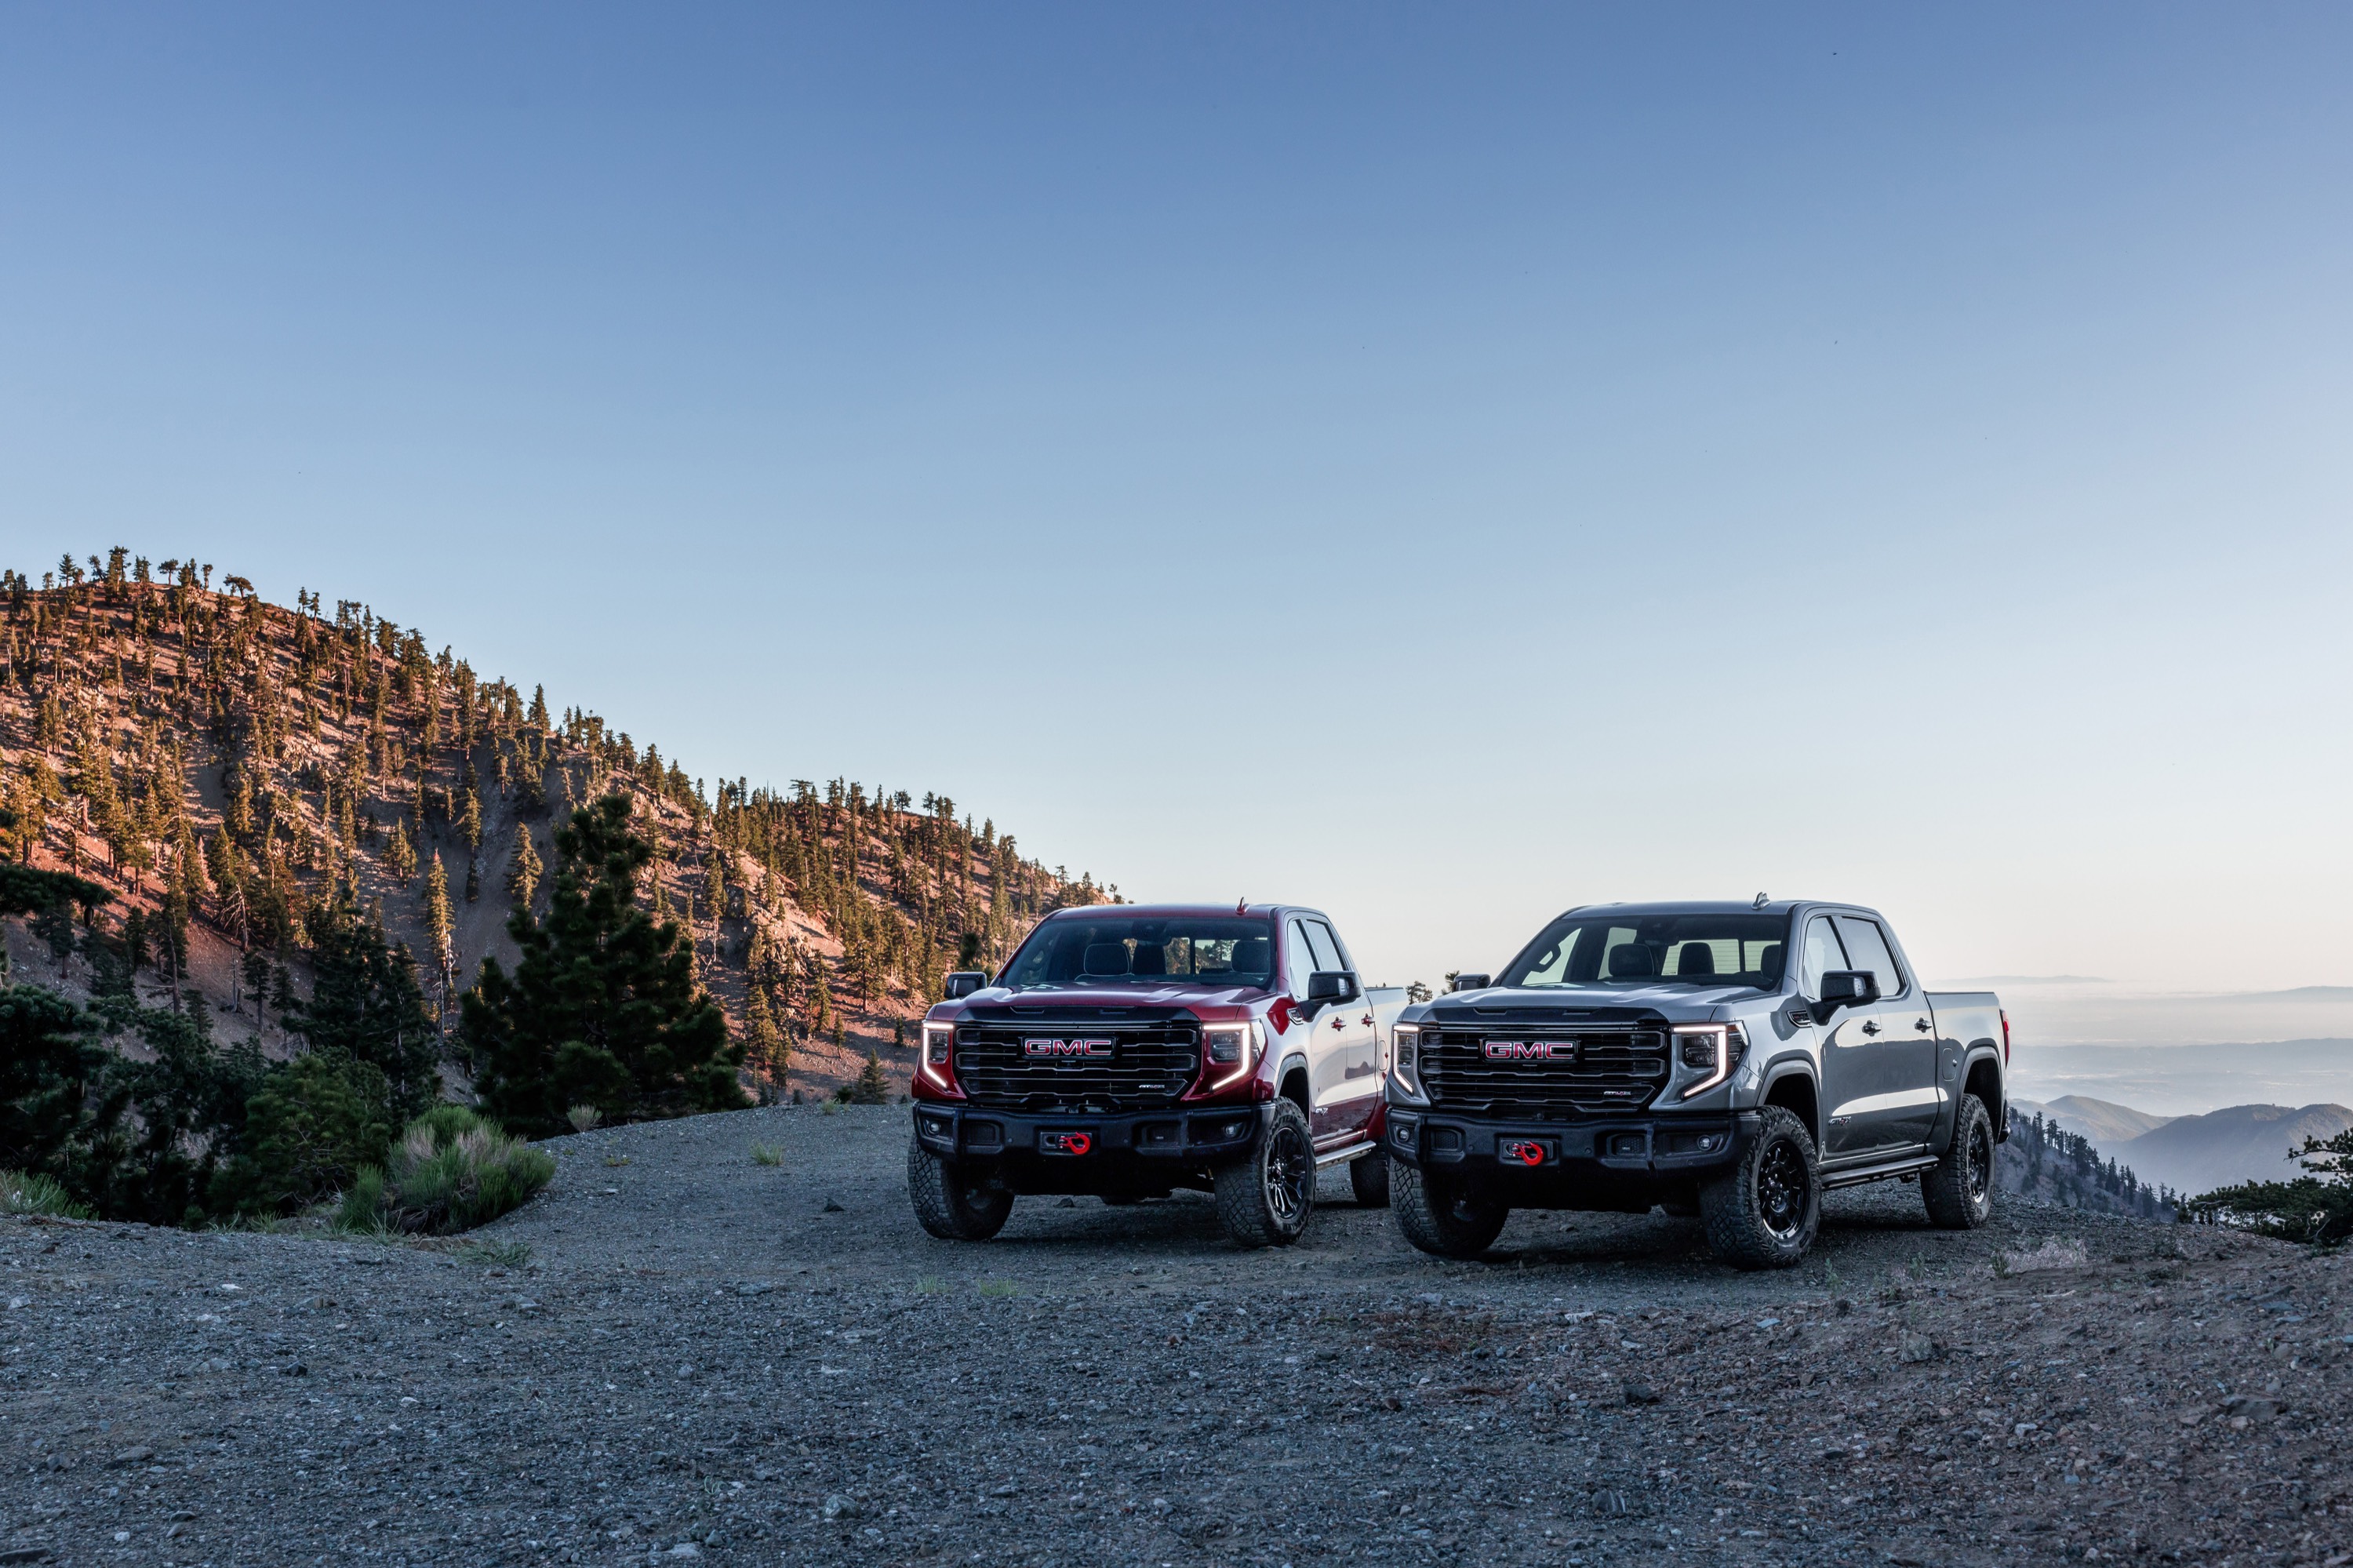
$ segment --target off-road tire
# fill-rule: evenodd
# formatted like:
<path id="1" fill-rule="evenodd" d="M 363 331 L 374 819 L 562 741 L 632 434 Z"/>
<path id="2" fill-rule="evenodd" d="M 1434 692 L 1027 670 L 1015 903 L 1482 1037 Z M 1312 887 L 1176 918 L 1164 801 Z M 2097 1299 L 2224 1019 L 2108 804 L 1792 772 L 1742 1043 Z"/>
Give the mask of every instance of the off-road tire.
<path id="1" fill-rule="evenodd" d="M 1971 1093 L 1959 1097 L 1953 1140 L 1936 1166 L 1921 1173 L 1920 1186 L 1927 1216 L 1937 1228 L 1968 1231 L 1983 1226 L 1990 1217 L 1995 1204 L 1993 1123 L 1982 1101 Z"/>
<path id="2" fill-rule="evenodd" d="M 1784 1107 L 1767 1107 L 1761 1112 L 1759 1130 L 1731 1171 L 1700 1189 L 1700 1209 L 1710 1247 L 1719 1260 L 1745 1270 L 1792 1266 L 1805 1256 L 1819 1232 L 1822 1193 L 1815 1144 L 1800 1118 Z"/>
<path id="3" fill-rule="evenodd" d="M 1248 1160 L 1217 1170 L 1214 1181 L 1215 1206 L 1227 1236 L 1237 1245 L 1248 1249 L 1292 1245 L 1303 1234 L 1312 1211 L 1316 1181 L 1314 1148 L 1306 1116 L 1293 1100 L 1275 1100 L 1266 1127 Z"/>
<path id="4" fill-rule="evenodd" d="M 1458 1180 L 1429 1173 L 1399 1160 L 1390 1168 L 1391 1208 L 1402 1234 L 1416 1247 L 1433 1255 L 1460 1259 L 1473 1258 L 1486 1252 L 1501 1232 L 1509 1215 L 1508 1207 L 1492 1201 L 1470 1198 Z"/>
<path id="5" fill-rule="evenodd" d="M 1386 1151 L 1377 1149 L 1371 1153 L 1361 1157 L 1351 1162 L 1348 1167 L 1352 1189 L 1357 1204 L 1366 1208 L 1388 1208 L 1391 1201 L 1390 1164 Z"/>
<path id="6" fill-rule="evenodd" d="M 921 1226 L 937 1239 L 976 1242 L 991 1239 L 1005 1225 L 1013 1205 L 1013 1194 L 982 1178 L 975 1170 L 945 1160 L 912 1141 L 908 1160 L 908 1184 L 913 1207 Z"/>

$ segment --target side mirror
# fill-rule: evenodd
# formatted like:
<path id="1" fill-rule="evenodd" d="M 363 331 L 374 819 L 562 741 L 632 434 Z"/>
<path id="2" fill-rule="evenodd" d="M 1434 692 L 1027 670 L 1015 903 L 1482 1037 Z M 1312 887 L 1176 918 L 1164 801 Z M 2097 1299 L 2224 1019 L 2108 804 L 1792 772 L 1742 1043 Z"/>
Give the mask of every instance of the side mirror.
<path id="1" fill-rule="evenodd" d="M 1343 1003 L 1355 1000 L 1360 993 L 1356 976 L 1347 971 L 1314 971 L 1308 977 L 1306 1000 L 1313 1004 Z"/>
<path id="2" fill-rule="evenodd" d="M 1450 989 L 1453 991 L 1462 991 L 1486 989 L 1492 984 L 1492 976 L 1485 973 L 1465 973 L 1455 975 Z"/>
<path id="3" fill-rule="evenodd" d="M 946 1000 L 961 1000 L 987 986 L 990 978 L 986 971 L 955 971 L 945 975 L 944 991 Z"/>
<path id="4" fill-rule="evenodd" d="M 1821 995 L 1819 1001 L 1820 1011 L 1825 1016 L 1838 1008 L 1866 1005 L 1880 1000 L 1880 991 L 1874 976 L 1870 971 L 1825 971 L 1820 980 Z"/>

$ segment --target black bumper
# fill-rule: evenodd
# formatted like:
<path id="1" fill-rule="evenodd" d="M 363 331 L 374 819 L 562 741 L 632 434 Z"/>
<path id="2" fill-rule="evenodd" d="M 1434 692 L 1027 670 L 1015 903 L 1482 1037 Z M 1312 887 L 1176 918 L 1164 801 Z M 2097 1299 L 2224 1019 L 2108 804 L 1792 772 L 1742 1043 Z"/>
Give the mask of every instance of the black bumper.
<path id="1" fill-rule="evenodd" d="M 1267 1123 L 1271 1107 L 1250 1103 L 1113 1115 L 1018 1112 L 922 1101 L 913 1109 L 915 1139 L 923 1149 L 958 1163 L 987 1162 L 1017 1192 L 1085 1193 L 1177 1183 L 1185 1171 L 1240 1162 L 1251 1155 Z M 1072 1150 L 1083 1139 L 1083 1153 Z"/>
<path id="2" fill-rule="evenodd" d="M 1655 1201 L 1681 1196 L 1737 1162 L 1757 1134 L 1757 1112 L 1602 1118 L 1572 1122 L 1502 1120 L 1392 1104 L 1387 1109 L 1386 1146 L 1391 1157 L 1428 1172 L 1465 1180 L 1515 1207 L 1645 1211 Z"/>

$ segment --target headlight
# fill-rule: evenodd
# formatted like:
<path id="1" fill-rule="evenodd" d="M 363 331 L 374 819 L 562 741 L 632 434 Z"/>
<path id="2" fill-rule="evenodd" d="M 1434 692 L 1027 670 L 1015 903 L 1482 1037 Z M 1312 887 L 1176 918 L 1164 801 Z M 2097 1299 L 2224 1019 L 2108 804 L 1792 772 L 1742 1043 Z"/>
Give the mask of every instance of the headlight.
<path id="1" fill-rule="evenodd" d="M 1740 1024 L 1677 1025 L 1673 1032 L 1676 1065 L 1683 1071 L 1699 1075 L 1684 1088 L 1679 1097 L 1689 1098 L 1715 1087 L 1725 1081 L 1745 1057 L 1748 1041 Z"/>
<path id="2" fill-rule="evenodd" d="M 1204 1029 L 1203 1036 L 1208 1062 L 1220 1075 L 1208 1086 L 1213 1090 L 1224 1088 L 1247 1077 L 1256 1067 L 1261 1038 L 1257 1022 L 1214 1026 Z"/>
<path id="3" fill-rule="evenodd" d="M 1419 1026 L 1398 1025 L 1392 1029 L 1392 1077 L 1403 1092 L 1412 1099 L 1422 1100 L 1428 1098 L 1419 1080 Z"/>
<path id="4" fill-rule="evenodd" d="M 949 1087 L 949 1073 L 954 1035 L 954 1024 L 927 1022 L 923 1027 L 924 1075 L 942 1087 Z"/>

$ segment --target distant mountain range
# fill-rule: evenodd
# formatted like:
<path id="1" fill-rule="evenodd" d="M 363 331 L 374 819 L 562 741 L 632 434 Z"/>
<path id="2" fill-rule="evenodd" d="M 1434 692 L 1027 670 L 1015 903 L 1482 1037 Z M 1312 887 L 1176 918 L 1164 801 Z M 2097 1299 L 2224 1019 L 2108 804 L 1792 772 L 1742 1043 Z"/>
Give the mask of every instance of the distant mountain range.
<path id="1" fill-rule="evenodd" d="M 2335 1103 L 2292 1107 L 2272 1105 L 2239 1105 L 2202 1115 L 2167 1117 L 2087 1097 L 2070 1095 L 2047 1103 L 2013 1101 L 2018 1115 L 2040 1115 L 2054 1126 L 2089 1139 L 2105 1156 L 2132 1170 L 2143 1181 L 2166 1186 L 2189 1196 L 2242 1181 L 2292 1179 L 2301 1171 L 2288 1157 L 2307 1137 L 2327 1139 L 2353 1125 L 2353 1109 Z"/>

